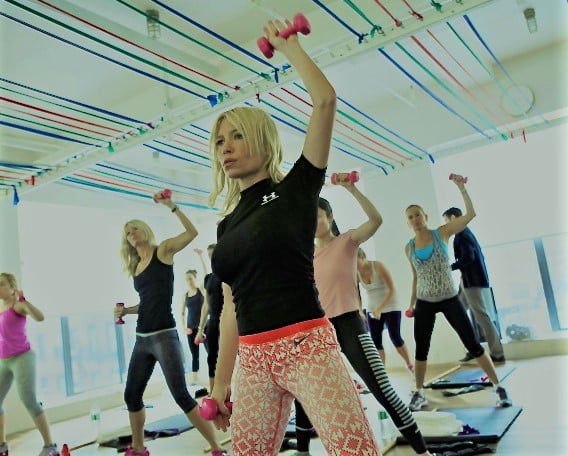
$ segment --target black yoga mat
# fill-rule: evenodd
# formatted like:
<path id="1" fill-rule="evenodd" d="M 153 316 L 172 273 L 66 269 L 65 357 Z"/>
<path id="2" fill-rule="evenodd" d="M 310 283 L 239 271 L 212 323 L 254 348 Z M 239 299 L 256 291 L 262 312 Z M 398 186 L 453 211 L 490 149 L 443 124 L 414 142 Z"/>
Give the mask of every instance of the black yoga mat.
<path id="1" fill-rule="evenodd" d="M 436 380 L 423 386 L 426 388 L 438 389 L 459 388 L 466 387 L 471 385 L 492 386 L 492 384 L 489 379 L 487 379 L 484 371 L 480 369 L 461 369 L 445 377 Z M 516 368 L 509 366 L 496 366 L 496 372 L 498 377 L 501 382 L 511 374 Z"/>

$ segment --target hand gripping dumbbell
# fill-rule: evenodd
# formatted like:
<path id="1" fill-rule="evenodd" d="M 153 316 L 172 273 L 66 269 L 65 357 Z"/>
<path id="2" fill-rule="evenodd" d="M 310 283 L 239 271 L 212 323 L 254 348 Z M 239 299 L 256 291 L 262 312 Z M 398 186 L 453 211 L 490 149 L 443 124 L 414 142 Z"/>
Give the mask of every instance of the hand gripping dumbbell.
<path id="1" fill-rule="evenodd" d="M 164 189 L 160 194 L 161 199 L 166 199 L 171 198 L 172 194 L 172 191 L 169 189 Z M 158 200 L 155 195 L 153 198 L 153 199 L 156 204 L 158 201 Z"/>
<path id="2" fill-rule="evenodd" d="M 201 344 L 202 343 L 203 343 L 206 338 L 205 334 L 204 333 L 202 338 L 200 338 L 196 337 L 194 340 L 194 344 L 197 345 Z"/>
<path id="3" fill-rule="evenodd" d="M 449 176 L 449 180 L 453 180 L 453 179 L 456 175 L 452 173 Z M 464 177 L 463 182 L 464 184 L 468 182 L 468 178 L 466 177 Z"/>
<path id="4" fill-rule="evenodd" d="M 210 398 L 204 398 L 198 408 L 199 413 L 202 418 L 206 420 L 213 420 L 219 413 L 217 404 L 214 399 Z M 232 413 L 232 402 L 226 400 L 225 405 Z"/>
<path id="5" fill-rule="evenodd" d="M 341 180 L 337 180 L 346 174 L 347 176 L 346 180 L 352 183 L 358 182 L 359 178 L 359 173 L 356 171 L 352 171 L 349 173 L 333 173 L 331 176 L 331 183 L 335 185 L 336 184 Z"/>
<path id="6" fill-rule="evenodd" d="M 125 322 L 121 316 L 117 318 L 116 323 L 117 325 L 121 325 L 125 324 Z M 118 303 L 116 303 L 116 307 L 123 308 L 124 308 L 124 303 L 120 302 Z"/>
<path id="7" fill-rule="evenodd" d="M 310 33 L 310 25 L 308 21 L 304 15 L 298 12 L 294 17 L 291 25 L 277 34 L 282 38 L 287 39 L 290 35 L 299 33 L 306 35 Z M 258 47 L 265 57 L 270 59 L 274 53 L 274 48 L 267 38 L 263 36 L 263 37 L 258 38 L 257 43 Z"/>

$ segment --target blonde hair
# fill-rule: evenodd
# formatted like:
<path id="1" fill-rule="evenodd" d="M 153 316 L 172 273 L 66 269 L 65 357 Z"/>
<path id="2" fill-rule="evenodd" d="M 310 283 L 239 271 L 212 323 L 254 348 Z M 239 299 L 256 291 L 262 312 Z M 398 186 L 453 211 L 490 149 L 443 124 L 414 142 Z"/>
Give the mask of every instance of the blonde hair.
<path id="1" fill-rule="evenodd" d="M 1 274 L 0 272 L 0 276 L 5 278 L 9 285 L 12 289 L 18 289 L 18 283 L 15 275 L 14 275 L 10 273 L 2 272 Z"/>
<path id="2" fill-rule="evenodd" d="M 153 246 L 156 244 L 154 234 L 150 227 L 143 221 L 134 219 L 125 223 L 122 234 L 120 252 L 123 263 L 124 269 L 128 274 L 130 276 L 134 276 L 137 267 L 140 260 L 140 258 L 135 248 L 127 241 L 127 226 L 132 226 L 140 230 L 144 233 L 148 243 Z"/>
<path id="3" fill-rule="evenodd" d="M 209 205 L 213 207 L 218 197 L 227 186 L 226 195 L 221 212 L 222 216 L 230 213 L 238 203 L 240 196 L 240 188 L 236 179 L 227 179 L 219 159 L 216 144 L 216 140 L 222 120 L 226 120 L 242 133 L 249 149 L 249 153 L 262 156 L 270 178 L 275 182 L 283 181 L 284 176 L 279 167 L 283 159 L 283 150 L 278 131 L 274 122 L 266 112 L 261 109 L 252 107 L 237 107 L 221 114 L 216 120 L 212 129 L 209 146 L 213 159 L 213 169 L 214 187 L 209 199 Z"/>

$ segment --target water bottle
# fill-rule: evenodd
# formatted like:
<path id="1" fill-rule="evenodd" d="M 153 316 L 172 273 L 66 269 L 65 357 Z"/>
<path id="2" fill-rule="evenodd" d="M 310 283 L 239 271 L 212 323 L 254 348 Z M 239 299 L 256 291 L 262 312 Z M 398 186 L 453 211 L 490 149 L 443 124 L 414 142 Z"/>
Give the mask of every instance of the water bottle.
<path id="1" fill-rule="evenodd" d="M 394 439 L 396 438 L 396 434 L 395 434 L 393 425 L 386 411 L 382 410 L 378 412 L 379 423 L 380 437 L 382 441 L 388 444 Z"/>
<path id="2" fill-rule="evenodd" d="M 97 404 L 93 404 L 90 411 L 90 418 L 92 425 L 93 433 L 96 440 L 98 441 L 101 434 L 101 411 Z"/>

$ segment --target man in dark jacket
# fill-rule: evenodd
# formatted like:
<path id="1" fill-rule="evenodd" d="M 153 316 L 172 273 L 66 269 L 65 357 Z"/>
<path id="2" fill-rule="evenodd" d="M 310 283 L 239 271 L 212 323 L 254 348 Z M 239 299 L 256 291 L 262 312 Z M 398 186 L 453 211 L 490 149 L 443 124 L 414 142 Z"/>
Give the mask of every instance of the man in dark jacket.
<path id="1" fill-rule="evenodd" d="M 477 323 L 482 331 L 488 343 L 491 357 L 494 362 L 504 362 L 505 358 L 503 349 L 497 329 L 489 315 L 492 311 L 491 301 L 491 292 L 489 286 L 489 280 L 483 255 L 479 243 L 470 229 L 466 227 L 463 231 L 455 235 L 453 243 L 455 261 L 451 266 L 453 270 L 460 270 L 462 295 L 466 305 L 471 309 L 474 328 L 477 334 Z M 453 207 L 443 212 L 444 220 L 448 222 L 463 215 L 459 208 Z M 464 363 L 474 359 L 468 352 L 460 362 Z"/>

